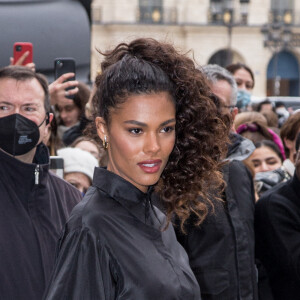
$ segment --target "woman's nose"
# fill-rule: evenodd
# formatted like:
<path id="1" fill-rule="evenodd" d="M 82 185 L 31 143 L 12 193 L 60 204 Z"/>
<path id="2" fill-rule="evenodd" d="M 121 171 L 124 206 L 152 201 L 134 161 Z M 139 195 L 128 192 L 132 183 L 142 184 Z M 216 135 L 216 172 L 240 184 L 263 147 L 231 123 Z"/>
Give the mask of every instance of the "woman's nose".
<path id="1" fill-rule="evenodd" d="M 261 171 L 259 172 L 265 172 L 270 170 L 270 167 L 264 160 L 261 164 Z"/>
<path id="2" fill-rule="evenodd" d="M 160 145 L 159 138 L 156 133 L 152 133 L 147 136 L 144 147 L 144 151 L 145 153 L 150 152 L 156 153 L 160 149 Z"/>

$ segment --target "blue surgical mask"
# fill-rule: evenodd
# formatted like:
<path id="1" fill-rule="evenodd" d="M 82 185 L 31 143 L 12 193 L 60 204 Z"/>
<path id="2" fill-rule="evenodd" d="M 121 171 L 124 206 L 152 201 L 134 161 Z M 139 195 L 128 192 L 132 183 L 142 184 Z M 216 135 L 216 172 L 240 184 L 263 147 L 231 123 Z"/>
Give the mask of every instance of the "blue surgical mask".
<path id="1" fill-rule="evenodd" d="M 246 108 L 250 102 L 251 98 L 251 94 L 248 92 L 244 90 L 240 89 L 237 94 L 237 104 L 236 106 L 240 109 Z"/>

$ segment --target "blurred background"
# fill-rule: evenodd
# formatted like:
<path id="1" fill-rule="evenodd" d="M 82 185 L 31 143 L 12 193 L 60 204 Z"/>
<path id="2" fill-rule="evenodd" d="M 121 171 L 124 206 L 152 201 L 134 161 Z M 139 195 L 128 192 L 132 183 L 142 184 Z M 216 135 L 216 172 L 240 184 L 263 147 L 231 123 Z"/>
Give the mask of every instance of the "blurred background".
<path id="1" fill-rule="evenodd" d="M 100 69 L 101 56 L 96 49 L 104 51 L 123 41 L 129 41 L 137 37 L 152 37 L 171 42 L 178 48 L 184 51 L 192 50 L 191 54 L 199 65 L 214 63 L 225 66 L 233 62 L 242 62 L 250 66 L 254 72 L 256 84 L 252 94 L 258 97 L 272 96 L 279 97 L 299 97 L 300 26 L 300 1 L 292 0 L 92 0 L 62 0 L 8 1 L 0 0 L 0 66 L 8 65 L 13 49 L 13 43 L 17 41 L 29 41 L 33 43 L 34 51 L 34 60 L 38 70 L 48 76 L 49 82 L 53 81 L 53 62 L 56 57 L 75 57 L 77 78 L 85 83 L 91 83 Z M 292 98 L 299 102 L 300 98 Z"/>

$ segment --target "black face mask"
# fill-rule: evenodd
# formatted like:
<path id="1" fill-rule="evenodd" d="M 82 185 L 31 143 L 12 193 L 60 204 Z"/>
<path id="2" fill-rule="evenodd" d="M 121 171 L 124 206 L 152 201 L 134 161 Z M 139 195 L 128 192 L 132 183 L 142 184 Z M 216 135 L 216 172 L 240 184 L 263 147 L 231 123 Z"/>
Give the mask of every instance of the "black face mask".
<path id="1" fill-rule="evenodd" d="M 13 114 L 6 117 L 0 118 L 0 148 L 6 152 L 14 156 L 22 155 L 27 153 L 31 150 L 36 146 L 38 142 L 40 137 L 39 128 L 44 122 L 47 118 L 44 119 L 42 123 L 38 126 L 32 121 L 26 118 L 19 114 Z M 48 123 L 46 120 L 46 124 Z"/>

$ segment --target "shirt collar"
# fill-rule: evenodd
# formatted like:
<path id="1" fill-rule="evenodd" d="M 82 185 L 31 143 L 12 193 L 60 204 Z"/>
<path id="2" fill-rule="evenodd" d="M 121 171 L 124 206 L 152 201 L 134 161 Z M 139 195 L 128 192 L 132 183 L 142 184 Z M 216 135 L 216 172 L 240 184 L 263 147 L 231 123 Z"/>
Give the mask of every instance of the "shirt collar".
<path id="1" fill-rule="evenodd" d="M 152 215 L 149 210 L 154 210 L 153 206 L 151 202 L 151 196 L 153 189 L 152 185 L 145 194 L 132 184 L 123 178 L 118 175 L 107 170 L 106 168 L 96 167 L 94 172 L 93 181 L 93 185 L 101 190 L 107 194 L 118 202 L 140 220 L 144 223 L 151 224 L 152 220 L 150 220 Z"/>

